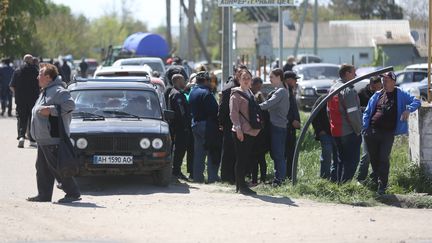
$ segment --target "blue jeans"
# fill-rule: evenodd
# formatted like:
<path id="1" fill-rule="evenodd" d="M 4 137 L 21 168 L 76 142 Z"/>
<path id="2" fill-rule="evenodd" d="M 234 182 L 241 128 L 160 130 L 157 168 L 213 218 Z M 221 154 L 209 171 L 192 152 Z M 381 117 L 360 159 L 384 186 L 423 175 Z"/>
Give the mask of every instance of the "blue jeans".
<path id="1" fill-rule="evenodd" d="M 338 168 L 340 165 L 336 143 L 333 137 L 328 134 L 325 134 L 320 136 L 319 138 L 321 146 L 320 166 L 320 177 L 325 179 L 329 179 L 335 183 L 338 179 Z"/>
<path id="2" fill-rule="evenodd" d="M 366 178 L 368 174 L 370 160 L 368 151 L 365 138 L 363 135 L 362 146 L 362 153 L 359 165 L 358 172 L 357 180 L 360 181 L 364 181 Z"/>
<path id="3" fill-rule="evenodd" d="M 204 181 L 205 160 L 207 156 L 207 164 L 208 182 L 211 183 L 215 182 L 219 180 L 218 174 L 219 166 L 218 160 L 214 164 L 212 160 L 212 156 L 209 156 L 209 151 L 204 148 L 205 140 L 205 136 L 206 122 L 204 121 L 193 123 L 192 130 L 194 138 L 194 148 L 193 171 L 193 180 L 196 182 L 203 183 Z"/>
<path id="4" fill-rule="evenodd" d="M 271 125 L 271 148 L 270 155 L 274 162 L 275 174 L 275 179 L 279 181 L 283 181 L 286 177 L 287 167 L 285 156 L 286 139 L 287 129 Z"/>
<path id="5" fill-rule="evenodd" d="M 356 135 L 355 133 L 351 133 L 351 134 L 340 137 L 335 138 L 338 149 L 339 157 L 340 162 L 341 160 L 341 167 L 337 169 L 341 170 L 341 172 L 338 171 L 338 176 L 340 174 L 339 182 L 344 183 L 352 179 L 353 178 L 360 159 L 360 150 L 362 139 L 361 135 Z"/>

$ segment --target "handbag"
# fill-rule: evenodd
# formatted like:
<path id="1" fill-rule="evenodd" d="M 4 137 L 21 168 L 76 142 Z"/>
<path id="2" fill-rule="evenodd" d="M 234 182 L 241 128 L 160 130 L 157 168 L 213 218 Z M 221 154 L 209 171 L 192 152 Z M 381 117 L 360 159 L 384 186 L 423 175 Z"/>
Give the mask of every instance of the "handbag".
<path id="1" fill-rule="evenodd" d="M 62 117 L 61 116 L 61 107 L 57 104 L 56 108 L 58 112 L 58 121 L 59 135 L 60 141 L 58 145 L 57 168 L 57 172 L 62 178 L 67 177 L 71 177 L 77 175 L 79 172 L 79 159 L 77 155 L 73 145 L 67 133 L 66 132 Z"/>

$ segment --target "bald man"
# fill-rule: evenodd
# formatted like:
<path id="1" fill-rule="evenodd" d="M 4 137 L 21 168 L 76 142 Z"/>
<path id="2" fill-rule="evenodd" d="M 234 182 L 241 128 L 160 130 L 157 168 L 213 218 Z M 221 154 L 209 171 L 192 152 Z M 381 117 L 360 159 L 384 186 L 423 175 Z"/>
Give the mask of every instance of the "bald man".
<path id="1" fill-rule="evenodd" d="M 15 98 L 16 109 L 18 124 L 18 147 L 23 148 L 28 125 L 31 119 L 31 111 L 39 95 L 39 87 L 37 78 L 38 74 L 38 69 L 33 63 L 33 56 L 27 53 L 23 58 L 24 64 L 13 73 L 10 85 L 9 84 L 10 88 L 14 94 Z M 29 134 L 30 146 L 37 146 L 34 140 Z"/>

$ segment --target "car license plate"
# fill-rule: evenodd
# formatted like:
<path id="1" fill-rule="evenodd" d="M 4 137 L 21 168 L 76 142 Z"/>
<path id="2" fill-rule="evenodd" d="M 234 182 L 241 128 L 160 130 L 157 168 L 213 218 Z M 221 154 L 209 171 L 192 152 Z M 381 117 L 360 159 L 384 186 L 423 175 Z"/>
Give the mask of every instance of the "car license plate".
<path id="1" fill-rule="evenodd" d="M 93 159 L 93 164 L 133 164 L 133 156 L 115 156 L 109 155 L 107 156 L 103 155 L 95 155 Z"/>

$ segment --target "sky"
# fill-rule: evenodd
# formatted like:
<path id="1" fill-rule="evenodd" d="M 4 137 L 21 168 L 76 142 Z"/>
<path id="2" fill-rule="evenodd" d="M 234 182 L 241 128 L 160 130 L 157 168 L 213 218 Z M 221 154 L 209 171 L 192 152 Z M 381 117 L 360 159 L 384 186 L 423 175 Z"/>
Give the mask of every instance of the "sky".
<path id="1" fill-rule="evenodd" d="M 132 11 L 132 15 L 136 18 L 146 23 L 150 30 L 166 23 L 166 17 L 165 0 L 126 0 L 126 6 L 130 6 L 127 8 Z M 62 4 L 70 7 L 73 14 L 82 14 L 90 19 L 95 19 L 114 9 L 120 12 L 122 0 L 50 0 L 57 4 Z M 172 25 L 174 26 L 178 23 L 179 15 L 179 0 L 171 0 L 172 10 L 171 9 Z M 198 0 L 197 5 L 198 7 L 198 2 L 202 2 Z"/>

